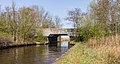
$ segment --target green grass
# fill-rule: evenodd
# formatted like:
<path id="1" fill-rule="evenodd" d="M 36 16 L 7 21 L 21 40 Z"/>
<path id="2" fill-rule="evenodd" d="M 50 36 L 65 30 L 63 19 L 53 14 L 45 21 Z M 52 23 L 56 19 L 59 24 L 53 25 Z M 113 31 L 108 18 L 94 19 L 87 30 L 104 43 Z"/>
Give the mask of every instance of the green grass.
<path id="1" fill-rule="evenodd" d="M 98 54 L 92 49 L 88 47 L 84 44 L 76 44 L 76 46 L 72 49 L 71 50 L 71 51 L 66 54 L 63 59 L 56 61 L 56 64 L 106 64 L 105 61 L 102 60 L 105 59 L 106 56 Z"/>
<path id="2" fill-rule="evenodd" d="M 6 37 L 10 35 L 9 34 L 4 32 L 1 32 L 0 30 L 0 36 Z"/>
<path id="3" fill-rule="evenodd" d="M 76 44 L 80 42 L 78 42 L 70 41 L 70 44 Z"/>

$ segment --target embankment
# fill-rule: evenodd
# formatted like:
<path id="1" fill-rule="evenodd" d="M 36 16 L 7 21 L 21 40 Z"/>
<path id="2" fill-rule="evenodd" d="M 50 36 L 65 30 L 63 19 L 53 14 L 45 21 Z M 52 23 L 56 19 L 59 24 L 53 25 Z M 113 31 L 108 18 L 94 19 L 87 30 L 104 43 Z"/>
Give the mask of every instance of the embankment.
<path id="1" fill-rule="evenodd" d="M 98 39 L 96 38 L 90 39 L 85 43 L 81 43 L 74 45 L 76 46 L 72 48 L 74 49 L 72 49 L 66 54 L 56 61 L 55 64 L 120 64 L 120 53 L 119 55 L 120 51 L 120 37 L 119 35 L 117 36 L 111 36 L 103 37 Z"/>
<path id="2" fill-rule="evenodd" d="M 55 63 L 56 64 L 105 64 L 105 62 L 101 59 L 104 59 L 105 56 L 101 54 L 97 54 L 93 49 L 88 47 L 84 44 L 76 44 L 71 50 L 70 48 L 70 52 L 69 50 L 65 55 L 62 56 L 58 59 L 57 60 Z"/>
<path id="3" fill-rule="evenodd" d="M 20 42 L 17 43 L 13 42 L 10 40 L 9 39 L 0 37 L 0 49 L 10 48 L 17 47 L 27 46 L 36 45 L 46 45 L 48 43 L 39 43 L 39 44 L 35 42 L 26 42 L 18 43 Z"/>

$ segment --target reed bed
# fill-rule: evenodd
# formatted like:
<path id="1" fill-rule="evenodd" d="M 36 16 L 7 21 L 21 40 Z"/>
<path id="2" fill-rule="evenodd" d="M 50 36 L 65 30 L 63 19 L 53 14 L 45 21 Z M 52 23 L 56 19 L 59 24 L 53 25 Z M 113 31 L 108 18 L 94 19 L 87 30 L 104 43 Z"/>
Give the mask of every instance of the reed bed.
<path id="1" fill-rule="evenodd" d="M 116 35 L 112 36 L 108 36 L 100 38 L 93 38 L 88 40 L 86 45 L 93 49 L 93 50 L 97 52 L 97 54 L 102 54 L 106 56 L 106 57 L 103 61 L 107 62 L 107 64 L 120 64 L 120 35 Z"/>

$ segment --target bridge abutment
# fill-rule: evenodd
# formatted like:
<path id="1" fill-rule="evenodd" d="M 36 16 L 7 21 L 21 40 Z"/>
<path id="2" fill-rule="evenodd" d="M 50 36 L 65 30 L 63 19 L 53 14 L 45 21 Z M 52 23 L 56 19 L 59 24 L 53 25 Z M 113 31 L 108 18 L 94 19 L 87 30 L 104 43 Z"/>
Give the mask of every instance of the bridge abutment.
<path id="1" fill-rule="evenodd" d="M 59 36 L 56 36 L 52 35 L 54 36 L 49 36 L 48 38 L 49 46 L 57 46 L 57 37 Z"/>
<path id="2" fill-rule="evenodd" d="M 49 46 L 57 46 L 58 45 L 58 37 L 59 37 L 59 43 L 61 41 L 61 36 L 64 35 L 68 36 L 68 34 L 51 34 L 48 37 Z M 59 36 L 60 36 L 60 37 Z"/>

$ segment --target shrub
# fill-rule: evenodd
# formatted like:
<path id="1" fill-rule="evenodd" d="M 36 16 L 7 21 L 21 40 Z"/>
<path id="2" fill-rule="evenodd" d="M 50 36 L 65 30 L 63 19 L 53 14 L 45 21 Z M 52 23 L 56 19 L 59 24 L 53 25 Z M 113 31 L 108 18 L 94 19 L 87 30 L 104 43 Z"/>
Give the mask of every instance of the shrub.
<path id="1" fill-rule="evenodd" d="M 103 28 L 101 24 L 97 24 L 93 26 L 92 26 L 88 28 L 89 27 L 85 27 L 77 29 L 76 34 L 78 36 L 75 37 L 75 41 L 79 42 L 78 41 L 84 42 L 82 41 L 86 41 L 90 38 L 94 38 L 95 37 L 99 38 L 107 35 L 108 34 L 108 30 L 107 32 L 104 27 Z"/>
<path id="2" fill-rule="evenodd" d="M 46 41 L 46 37 L 45 37 L 41 34 L 37 33 L 37 37 L 36 35 L 35 40 L 37 42 L 45 42 Z"/>

